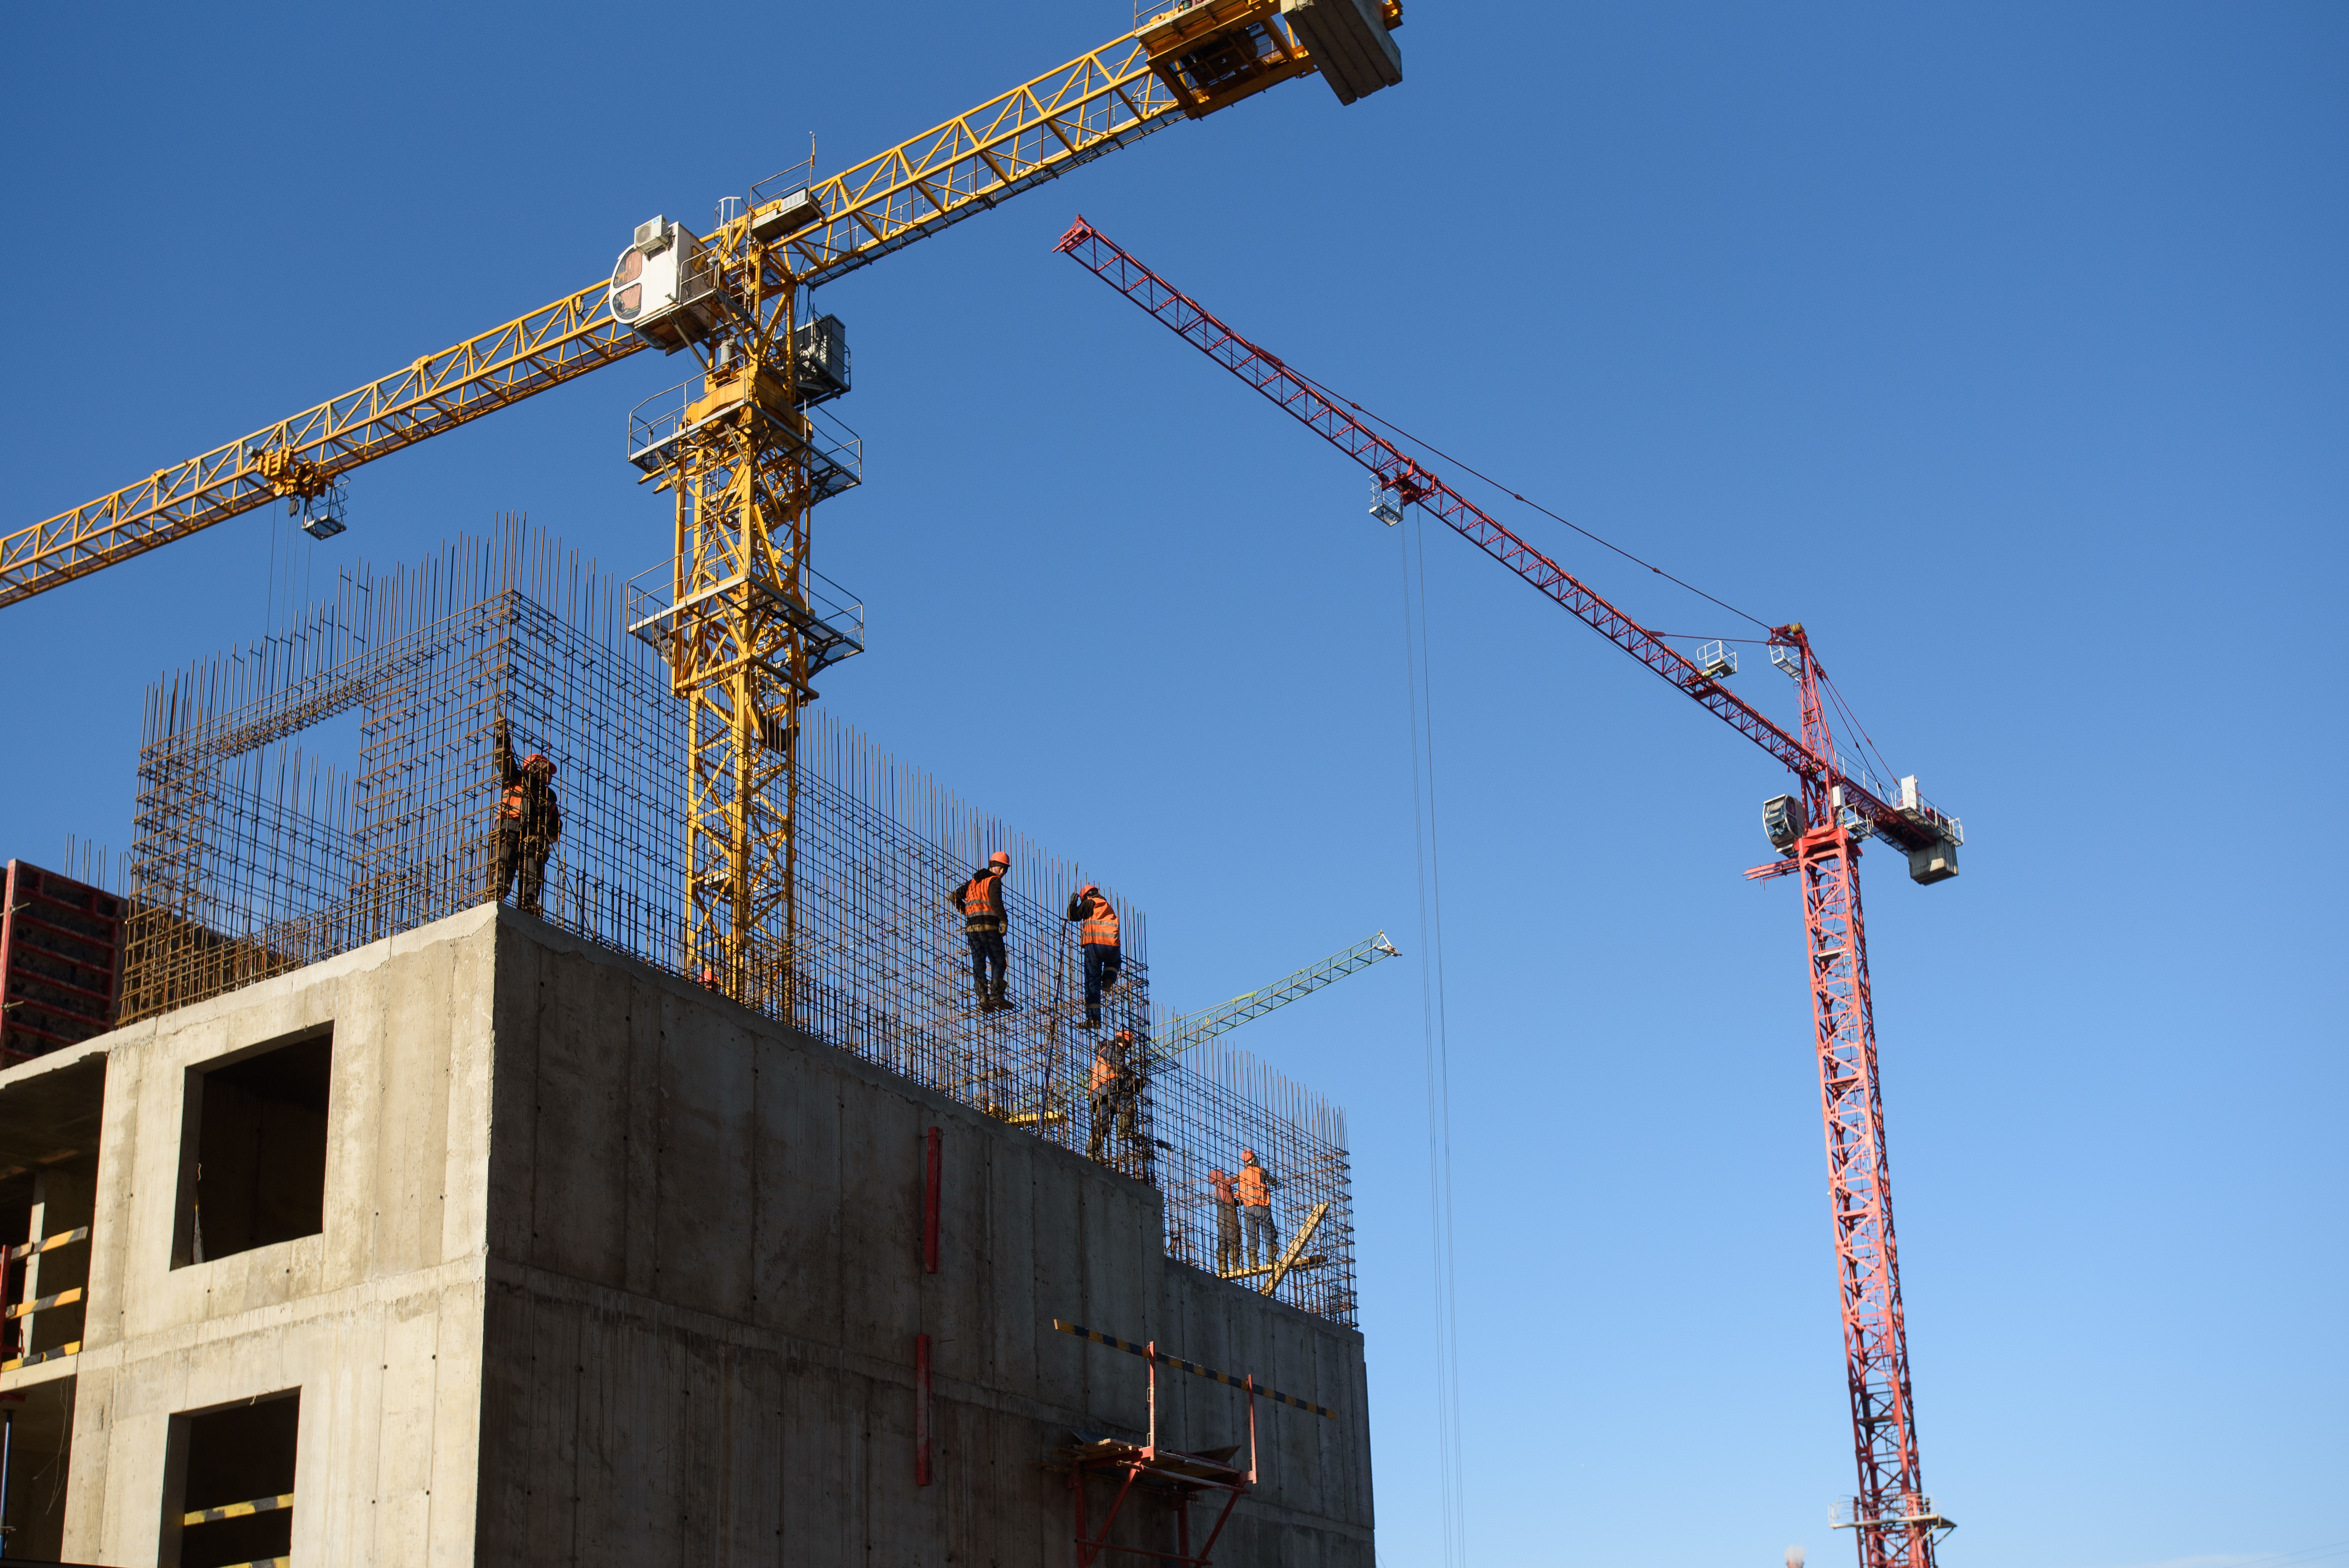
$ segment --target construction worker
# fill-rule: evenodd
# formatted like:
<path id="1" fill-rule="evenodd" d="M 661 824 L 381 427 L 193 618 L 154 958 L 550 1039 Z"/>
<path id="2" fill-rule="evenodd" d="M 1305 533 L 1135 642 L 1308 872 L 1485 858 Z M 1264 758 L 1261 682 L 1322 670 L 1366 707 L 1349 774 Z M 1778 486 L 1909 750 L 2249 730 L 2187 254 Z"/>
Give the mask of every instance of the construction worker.
<path id="1" fill-rule="evenodd" d="M 553 782 L 556 765 L 543 754 L 534 753 L 516 763 L 508 720 L 501 715 L 493 723 L 493 762 L 502 786 L 496 814 L 496 900 L 502 903 L 520 875 L 518 908 L 538 915 L 545 865 L 563 824 Z"/>
<path id="2" fill-rule="evenodd" d="M 1280 1240 L 1271 1206 L 1270 1190 L 1280 1184 L 1259 1161 L 1253 1149 L 1243 1149 L 1241 1167 L 1236 1180 L 1237 1201 L 1246 1233 L 1247 1259 L 1251 1267 L 1271 1265 L 1278 1261 Z M 1259 1242 L 1263 1252 L 1259 1262 Z"/>
<path id="3" fill-rule="evenodd" d="M 1129 1152 L 1140 1149 L 1137 1114 L 1138 1081 L 1128 1057 L 1133 1036 L 1130 1030 L 1121 1029 L 1109 1040 L 1098 1043 L 1089 1081 L 1091 1099 L 1091 1124 L 1087 1157 L 1101 1161 L 1113 1122 Z"/>
<path id="4" fill-rule="evenodd" d="M 1216 1231 L 1216 1273 L 1229 1277 L 1241 1270 L 1242 1242 L 1236 1184 L 1232 1176 L 1219 1169 L 1212 1169 L 1208 1175 L 1215 1197 Z"/>
<path id="5" fill-rule="evenodd" d="M 1002 882 L 1010 862 L 1007 851 L 993 852 L 987 866 L 957 887 L 948 897 L 962 915 L 982 1012 L 1012 1007 L 1008 993 L 1008 961 L 1004 937 L 1008 925 Z M 988 981 L 991 964 L 994 979 Z"/>
<path id="6" fill-rule="evenodd" d="M 1100 1026 L 1100 1000 L 1102 990 L 1116 985 L 1122 961 L 1120 922 L 1114 910 L 1096 884 L 1087 883 L 1071 897 L 1065 918 L 1070 923 L 1081 923 L 1080 940 L 1084 969 L 1085 1027 Z"/>

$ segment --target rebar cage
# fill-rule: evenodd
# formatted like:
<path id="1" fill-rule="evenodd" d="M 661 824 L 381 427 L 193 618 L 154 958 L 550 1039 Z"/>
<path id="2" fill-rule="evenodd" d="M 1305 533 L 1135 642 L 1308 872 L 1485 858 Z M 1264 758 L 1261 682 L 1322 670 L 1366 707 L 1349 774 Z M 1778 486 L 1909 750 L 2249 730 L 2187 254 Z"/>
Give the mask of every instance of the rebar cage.
<path id="1" fill-rule="evenodd" d="M 500 897 L 493 724 L 507 719 L 515 752 L 551 758 L 563 824 L 546 861 L 540 912 L 552 924 L 684 975 L 685 716 L 659 653 L 626 632 L 622 585 L 543 534 L 508 519 L 491 538 L 460 541 L 419 565 L 378 575 L 357 567 L 284 631 L 199 662 L 150 687 L 143 723 L 120 1019 L 130 1022 L 278 975 Z M 1164 1058 L 1144 1048 L 1136 1117 L 1094 1129 L 1089 1081 L 1096 1042 L 1123 1027 L 1139 1042 L 1169 1038 L 1171 1021 L 1150 1003 L 1145 920 L 1112 887 L 960 800 L 835 717 L 815 712 L 799 733 L 798 913 L 792 984 L 742 1001 L 822 1040 L 1162 1189 L 1171 1257 L 1245 1281 L 1318 1315 L 1355 1323 L 1350 1189 L 1342 1112 L 1243 1053 L 1214 1041 Z M 951 889 L 998 849 L 1012 857 L 1006 883 L 1011 1011 L 981 1010 Z M 1124 965 L 1097 1032 L 1083 1027 L 1082 963 L 1065 906 L 1083 880 L 1101 882 L 1122 914 Z M 1241 1149 L 1253 1149 L 1273 1177 L 1277 1257 L 1232 1256 L 1209 1172 L 1237 1171 Z"/>

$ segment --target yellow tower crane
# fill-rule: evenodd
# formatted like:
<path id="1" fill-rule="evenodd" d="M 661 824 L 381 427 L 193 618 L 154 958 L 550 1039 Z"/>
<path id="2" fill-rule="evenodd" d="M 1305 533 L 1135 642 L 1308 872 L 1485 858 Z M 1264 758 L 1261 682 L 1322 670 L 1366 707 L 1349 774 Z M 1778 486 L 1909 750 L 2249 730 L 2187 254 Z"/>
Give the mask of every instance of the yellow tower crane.
<path id="1" fill-rule="evenodd" d="M 797 721 L 823 666 L 861 649 L 861 614 L 831 602 L 809 564 L 811 508 L 857 480 L 854 454 L 822 438 L 809 410 L 848 388 L 846 342 L 837 322 L 808 308 L 812 289 L 1182 118 L 1198 119 L 1294 77 L 1320 73 L 1344 104 L 1400 80 L 1400 0 L 1191 0 L 1162 11 L 1127 35 L 826 180 L 775 178 L 725 203 L 707 236 L 661 217 L 639 226 L 609 278 L 324 403 L 0 540 L 0 607 L 18 602 L 280 499 L 316 537 L 341 531 L 345 476 L 359 466 L 649 347 L 697 356 L 700 388 L 657 417 L 631 420 L 630 458 L 674 496 L 677 552 L 635 624 L 668 654 L 674 694 L 690 703 L 686 965 L 745 1001 L 792 1016 Z"/>

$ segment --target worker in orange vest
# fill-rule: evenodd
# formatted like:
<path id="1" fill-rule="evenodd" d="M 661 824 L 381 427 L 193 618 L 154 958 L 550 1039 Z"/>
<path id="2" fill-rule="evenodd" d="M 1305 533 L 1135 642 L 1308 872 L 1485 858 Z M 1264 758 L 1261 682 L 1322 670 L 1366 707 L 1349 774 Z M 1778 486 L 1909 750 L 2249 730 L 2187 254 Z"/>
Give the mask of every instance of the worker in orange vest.
<path id="1" fill-rule="evenodd" d="M 545 865 L 562 826 L 559 807 L 552 781 L 556 767 L 545 755 L 534 753 L 516 763 L 508 720 L 501 715 L 493 722 L 493 763 L 502 784 L 495 821 L 496 849 L 496 900 L 502 902 L 520 876 L 518 908 L 538 915 Z"/>
<path id="2" fill-rule="evenodd" d="M 1100 1026 L 1100 999 L 1103 989 L 1116 986 L 1122 961 L 1120 917 L 1097 885 L 1087 883 L 1072 897 L 1064 918 L 1070 923 L 1081 923 L 1080 940 L 1084 969 L 1085 1027 Z"/>
<path id="3" fill-rule="evenodd" d="M 1012 1007 L 1008 993 L 1008 960 L 1005 939 L 1008 923 L 1002 884 L 1010 861 L 1007 851 L 993 852 L 987 866 L 957 887 L 948 897 L 964 917 L 965 930 L 982 1012 Z"/>
<path id="4" fill-rule="evenodd" d="M 1138 1079 L 1128 1059 L 1133 1032 L 1122 1028 L 1109 1040 L 1098 1043 L 1089 1080 L 1091 1123 L 1087 1157 L 1101 1160 L 1113 1123 L 1129 1153 L 1138 1152 L 1141 1143 L 1138 1129 Z"/>
<path id="5" fill-rule="evenodd" d="M 1236 1180 L 1237 1200 L 1246 1232 L 1248 1263 L 1251 1267 L 1259 1266 L 1259 1242 L 1262 1249 L 1261 1265 L 1270 1265 L 1278 1261 L 1280 1239 L 1271 1207 L 1270 1190 L 1280 1183 L 1259 1161 L 1253 1149 L 1242 1150 L 1242 1164 Z"/>
<path id="6" fill-rule="evenodd" d="M 1234 1178 L 1219 1169 L 1211 1169 L 1209 1178 L 1215 1199 L 1216 1230 L 1216 1273 L 1229 1277 L 1241 1270 L 1241 1228 L 1237 1207 L 1237 1196 Z"/>

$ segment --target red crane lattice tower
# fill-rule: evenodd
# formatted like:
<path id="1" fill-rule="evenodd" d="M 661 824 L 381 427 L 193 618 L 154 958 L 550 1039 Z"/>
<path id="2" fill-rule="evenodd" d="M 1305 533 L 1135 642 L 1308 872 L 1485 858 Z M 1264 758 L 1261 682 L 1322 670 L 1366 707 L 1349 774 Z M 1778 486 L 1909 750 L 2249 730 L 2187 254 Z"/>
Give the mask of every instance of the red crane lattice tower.
<path id="1" fill-rule="evenodd" d="M 1578 580 L 1354 415 L 1361 410 L 1230 328 L 1080 217 L 1056 246 L 1369 469 L 1398 506 L 1418 504 L 1763 748 L 1797 777 L 1801 795 L 1772 801 L 1767 814 L 1781 859 L 1745 873 L 1751 879 L 1800 876 L 1857 1479 L 1856 1494 L 1838 1509 L 1837 1526 L 1855 1529 L 1861 1568 L 1934 1568 L 1936 1542 L 1951 1527 L 1922 1491 L 1899 1275 L 1857 869 L 1863 841 L 1875 836 L 1909 853 L 1912 878 L 1927 884 L 1954 876 L 1961 830 L 1902 781 L 1896 804 L 1847 765 L 1835 748 L 1822 697 L 1823 670 L 1799 622 L 1769 629 L 1771 658 L 1800 686 L 1801 736 L 1791 735 L 1723 685 L 1734 662 L 1692 659 Z"/>

